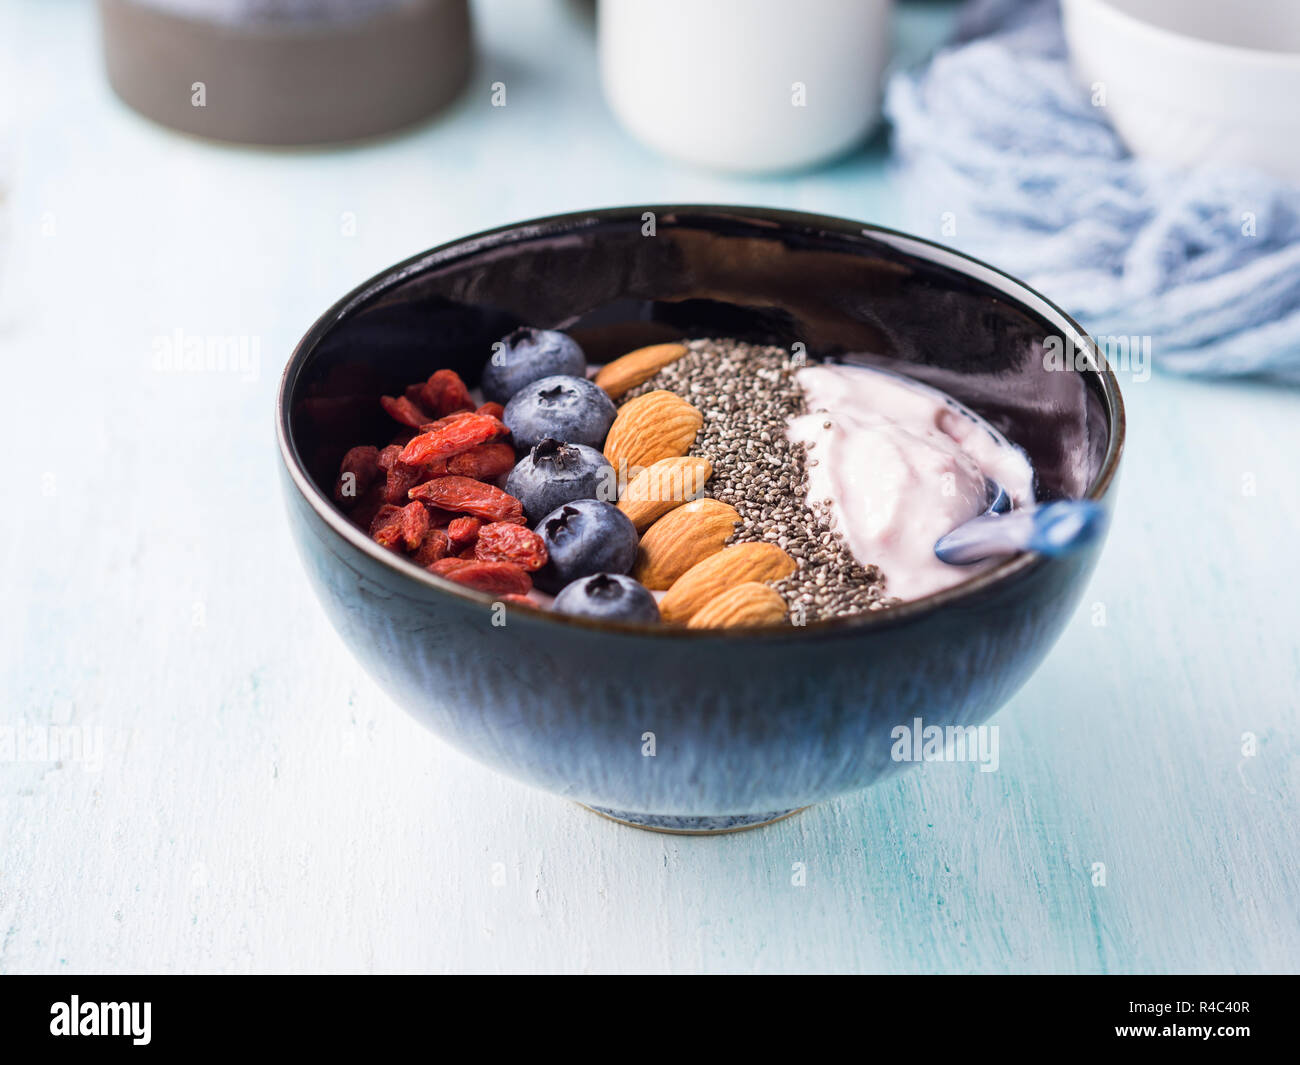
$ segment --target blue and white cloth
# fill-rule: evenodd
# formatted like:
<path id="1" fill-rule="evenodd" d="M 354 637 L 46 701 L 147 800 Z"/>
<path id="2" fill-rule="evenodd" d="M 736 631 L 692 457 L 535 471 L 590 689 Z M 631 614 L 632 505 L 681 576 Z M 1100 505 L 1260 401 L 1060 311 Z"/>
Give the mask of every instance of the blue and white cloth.
<path id="1" fill-rule="evenodd" d="M 974 0 L 964 9 L 954 40 L 921 68 L 895 73 L 888 86 L 885 109 L 893 124 L 896 156 L 934 226 L 937 203 L 956 228 L 941 238 L 1022 278 L 1073 314 L 1095 336 L 1151 336 L 1155 365 L 1174 372 L 1211 376 L 1261 374 L 1300 382 L 1300 188 L 1263 174 L 1205 164 L 1185 171 L 1134 158 L 1070 71 L 1057 0 Z"/>

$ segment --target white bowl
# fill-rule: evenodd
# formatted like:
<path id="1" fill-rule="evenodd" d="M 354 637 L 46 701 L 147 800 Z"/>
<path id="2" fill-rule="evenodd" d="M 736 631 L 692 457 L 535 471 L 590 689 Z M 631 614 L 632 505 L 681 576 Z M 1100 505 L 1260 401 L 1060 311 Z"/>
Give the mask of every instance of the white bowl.
<path id="1" fill-rule="evenodd" d="M 1097 100 L 1101 98 L 1115 128 L 1133 154 L 1176 165 L 1212 162 L 1254 167 L 1300 183 L 1300 4 L 1292 0 L 1063 0 L 1064 28 L 1076 74 Z"/>
<path id="2" fill-rule="evenodd" d="M 879 119 L 882 74 L 890 51 L 890 0 L 642 0 L 601 0 L 598 13 L 600 62 L 605 95 L 616 116 L 635 137 L 664 154 L 710 168 L 747 172 L 779 171 L 808 166 L 844 152 L 863 139 Z"/>

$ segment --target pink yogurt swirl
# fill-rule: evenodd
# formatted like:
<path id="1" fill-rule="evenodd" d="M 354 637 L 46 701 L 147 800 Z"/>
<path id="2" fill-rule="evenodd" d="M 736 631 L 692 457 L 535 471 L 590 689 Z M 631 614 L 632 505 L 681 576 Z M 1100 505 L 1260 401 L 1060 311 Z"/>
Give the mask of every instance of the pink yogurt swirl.
<path id="1" fill-rule="evenodd" d="M 808 444 L 808 499 L 811 506 L 828 502 L 830 522 L 860 563 L 877 565 L 884 575 L 888 594 L 908 601 L 951 587 L 996 564 L 992 561 L 959 567 L 939 561 L 932 550 L 937 539 L 987 508 L 987 481 L 1000 482 L 1017 508 L 1033 502 L 1033 472 L 1026 455 L 978 415 L 939 390 L 886 372 L 858 366 L 820 365 L 801 368 L 795 376 L 805 396 L 809 413 L 790 420 L 788 434 L 792 440 Z"/>

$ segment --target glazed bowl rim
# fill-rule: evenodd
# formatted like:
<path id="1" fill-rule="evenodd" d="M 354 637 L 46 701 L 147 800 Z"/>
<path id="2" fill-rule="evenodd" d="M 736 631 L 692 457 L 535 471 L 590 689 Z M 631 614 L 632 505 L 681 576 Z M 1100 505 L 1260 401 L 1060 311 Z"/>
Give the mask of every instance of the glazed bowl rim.
<path id="1" fill-rule="evenodd" d="M 1123 401 L 1114 372 L 1084 329 L 1060 307 L 1006 272 L 945 245 L 893 229 L 832 216 L 783 209 L 711 204 L 654 204 L 603 208 L 545 216 L 499 226 L 439 244 L 382 270 L 341 297 L 313 322 L 294 348 L 282 373 L 277 393 L 276 435 L 280 456 L 297 490 L 321 519 L 346 542 L 396 574 L 438 594 L 489 608 L 501 598 L 471 589 L 438 576 L 380 546 L 348 520 L 308 474 L 290 430 L 291 400 L 303 368 L 323 337 L 356 308 L 433 267 L 518 242 L 654 213 L 656 219 L 676 215 L 717 215 L 871 238 L 997 289 L 1022 308 L 1043 318 L 1059 318 L 1076 349 L 1087 353 L 1088 368 L 1069 372 L 1095 374 L 1100 381 L 1108 422 L 1107 446 L 1099 471 L 1082 498 L 1100 501 L 1112 484 L 1124 446 L 1126 425 Z M 607 633 L 675 640 L 746 642 L 863 633 L 910 621 L 967 600 L 980 591 L 1053 561 L 1033 552 L 1022 552 L 949 588 L 884 609 L 795 625 L 785 624 L 730 630 L 692 630 L 679 626 L 598 621 L 541 609 L 519 611 L 519 619 L 548 625 L 571 626 Z"/>

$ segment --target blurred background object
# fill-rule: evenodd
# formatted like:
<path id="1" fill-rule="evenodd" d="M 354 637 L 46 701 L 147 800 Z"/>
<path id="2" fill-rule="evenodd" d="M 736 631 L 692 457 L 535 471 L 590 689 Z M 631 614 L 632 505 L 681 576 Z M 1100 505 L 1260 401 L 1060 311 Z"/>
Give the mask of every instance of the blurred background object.
<path id="1" fill-rule="evenodd" d="M 207 138 L 277 146 L 306 145 L 355 140 L 383 134 L 422 121 L 457 96 L 471 67 L 471 36 L 467 0 L 99 0 L 108 77 L 115 92 L 136 110 L 162 124 Z"/>
<path id="2" fill-rule="evenodd" d="M 1189 166 L 1134 155 L 1117 130 L 1139 102 L 1127 95 L 1132 84 L 1150 84 L 1161 52 L 1124 46 L 1117 31 L 1092 44 L 1114 78 L 1081 85 L 1071 65 L 1058 0 L 971 0 L 962 10 L 955 36 L 930 62 L 893 75 L 885 95 L 911 228 L 998 264 L 1064 306 L 1101 342 L 1172 371 L 1209 376 L 1257 375 L 1300 381 L 1300 187 L 1281 177 L 1241 165 L 1245 154 L 1220 150 L 1232 138 L 1241 145 L 1262 135 L 1232 128 L 1206 138 L 1199 119 L 1184 118 Z M 1300 66 L 1300 55 L 1258 51 L 1223 82 L 1218 104 L 1225 118 L 1252 92 L 1278 86 L 1282 66 Z M 1300 47 L 1300 37 L 1281 32 L 1300 19 L 1294 4 L 1247 3 L 1227 7 L 1222 18 L 1198 24 L 1225 27 L 1229 18 L 1274 15 L 1248 32 L 1275 25 L 1277 46 Z M 1244 123 L 1284 118 L 1300 126 L 1294 91 L 1283 100 L 1265 95 L 1239 114 Z M 1149 1 L 1144 10 L 1210 10 L 1210 0 Z M 1169 89 L 1214 70 L 1198 66 L 1164 76 Z M 1186 98 L 1189 109 L 1215 102 L 1214 92 Z M 1279 160 L 1299 143 L 1293 133 L 1274 153 Z M 1114 0 L 1074 0 L 1079 12 Z"/>
<path id="3" fill-rule="evenodd" d="M 881 81 L 890 50 L 892 0 L 715 0 L 600 0 L 598 15 L 600 63 L 605 94 L 612 110 L 629 132 L 656 151 L 689 162 L 724 171 L 765 172 L 801 168 L 836 157 L 861 142 L 879 119 Z"/>
<path id="4" fill-rule="evenodd" d="M 1300 3 L 1290 0 L 1067 0 L 1063 7 L 1065 33 L 1075 71 L 1088 91 L 1104 85 L 1107 113 L 1128 148 L 1137 155 L 1183 166 L 1207 162 L 1253 166 L 1293 182 L 1300 182 Z"/>
<path id="5" fill-rule="evenodd" d="M 6 264 L 8 259 L 11 240 L 11 210 L 9 189 L 13 178 L 14 157 L 13 141 L 14 135 L 5 115 L 5 105 L 0 101 L 0 291 L 3 291 Z"/>
<path id="6" fill-rule="evenodd" d="M 6 269 L 11 252 L 13 223 L 12 188 L 16 179 L 17 139 L 16 123 L 12 113 L 16 105 L 16 94 L 0 92 L 0 295 L 4 292 Z M 6 51 L 7 47 L 3 39 L 4 24 L 0 22 L 0 74 L 8 75 L 11 65 Z M 0 329 L 3 329 L 3 318 L 0 318 Z M 0 85 L 6 83 L 0 77 Z"/>

